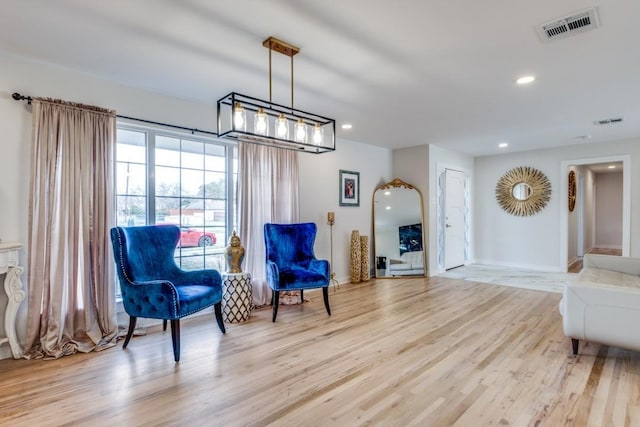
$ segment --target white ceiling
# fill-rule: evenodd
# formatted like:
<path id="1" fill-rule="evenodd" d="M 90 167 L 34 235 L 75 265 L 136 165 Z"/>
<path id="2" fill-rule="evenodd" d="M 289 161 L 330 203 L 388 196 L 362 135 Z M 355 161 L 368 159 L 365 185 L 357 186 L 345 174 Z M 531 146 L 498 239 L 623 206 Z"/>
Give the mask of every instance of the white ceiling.
<path id="1" fill-rule="evenodd" d="M 215 129 L 214 113 L 215 101 L 232 90 L 268 100 L 268 50 L 261 45 L 264 39 L 272 35 L 302 48 L 295 58 L 295 107 L 354 124 L 351 131 L 338 130 L 338 137 L 392 148 L 432 144 L 478 156 L 498 153 L 497 143 L 506 141 L 512 151 L 640 137 L 640 27 L 634 17 L 640 16 L 640 0 L 540 0 L 534 1 L 478 0 L 321 0 L 136 0 L 1 0 L 0 50 L 56 64 L 120 83 L 212 105 L 211 129 Z M 534 27 L 592 6 L 599 6 L 600 28 L 543 44 Z M 289 105 L 289 58 L 274 54 L 274 101 Z M 527 87 L 515 86 L 514 79 L 525 74 L 535 74 L 536 81 Z M 595 126 L 593 120 L 624 116 L 624 122 L 605 126 Z"/>

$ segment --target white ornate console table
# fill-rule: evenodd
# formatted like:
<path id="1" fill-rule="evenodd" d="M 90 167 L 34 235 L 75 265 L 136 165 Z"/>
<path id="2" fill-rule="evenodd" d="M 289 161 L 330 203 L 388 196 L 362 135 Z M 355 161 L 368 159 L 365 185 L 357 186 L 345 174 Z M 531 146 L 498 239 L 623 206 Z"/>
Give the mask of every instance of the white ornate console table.
<path id="1" fill-rule="evenodd" d="M 4 282 L 4 289 L 8 299 L 7 305 L 5 309 L 4 327 L 5 331 L 5 337 L 0 337 L 0 345 L 8 342 L 10 346 L 13 357 L 17 359 L 22 356 L 22 349 L 18 341 L 15 324 L 18 310 L 20 303 L 25 299 L 25 293 L 22 289 L 22 284 L 20 277 L 23 272 L 23 267 L 18 266 L 18 253 L 22 246 L 20 243 L 0 242 L 0 275 L 7 273 Z"/>

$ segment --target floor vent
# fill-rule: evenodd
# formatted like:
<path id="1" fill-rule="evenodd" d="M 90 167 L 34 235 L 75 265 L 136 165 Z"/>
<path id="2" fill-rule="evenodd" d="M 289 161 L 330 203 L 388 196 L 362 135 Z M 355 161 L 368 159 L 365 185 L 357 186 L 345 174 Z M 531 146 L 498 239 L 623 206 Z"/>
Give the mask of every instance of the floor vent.
<path id="1" fill-rule="evenodd" d="M 605 125 L 610 124 L 619 123 L 623 121 L 623 117 L 614 117 L 616 118 L 612 118 L 600 120 L 596 120 L 595 119 L 594 124 L 599 125 Z"/>
<path id="2" fill-rule="evenodd" d="M 546 42 L 570 36 L 575 34 L 594 29 L 599 27 L 599 19 L 597 6 L 589 9 L 575 13 L 569 16 L 553 20 L 553 21 L 537 26 L 536 30 L 542 41 Z"/>

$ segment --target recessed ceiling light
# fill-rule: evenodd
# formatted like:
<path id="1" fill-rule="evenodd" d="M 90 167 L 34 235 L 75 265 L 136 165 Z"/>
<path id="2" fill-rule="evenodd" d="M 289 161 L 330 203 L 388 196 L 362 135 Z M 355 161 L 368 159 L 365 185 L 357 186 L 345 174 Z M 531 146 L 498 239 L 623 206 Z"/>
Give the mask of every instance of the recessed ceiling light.
<path id="1" fill-rule="evenodd" d="M 614 169 L 617 167 L 614 165 L 610 165 L 609 164 L 608 169 Z"/>
<path id="2" fill-rule="evenodd" d="M 391 196 L 391 192 L 389 191 L 385 191 L 384 194 L 385 195 L 389 196 L 390 194 Z"/>
<path id="3" fill-rule="evenodd" d="M 503 143 L 499 143 L 498 146 L 500 148 L 505 148 L 509 146 L 510 145 L 506 142 L 501 142 Z"/>
<path id="4" fill-rule="evenodd" d="M 535 76 L 531 75 L 527 76 L 524 76 L 517 79 L 516 82 L 519 85 L 523 85 L 532 83 L 535 80 Z"/>
<path id="5" fill-rule="evenodd" d="M 352 124 L 348 123 L 346 123 L 342 125 L 341 128 L 347 130 L 352 129 Z"/>
<path id="6" fill-rule="evenodd" d="M 391 208 L 391 206 L 386 206 L 385 208 L 386 210 L 390 210 Z"/>

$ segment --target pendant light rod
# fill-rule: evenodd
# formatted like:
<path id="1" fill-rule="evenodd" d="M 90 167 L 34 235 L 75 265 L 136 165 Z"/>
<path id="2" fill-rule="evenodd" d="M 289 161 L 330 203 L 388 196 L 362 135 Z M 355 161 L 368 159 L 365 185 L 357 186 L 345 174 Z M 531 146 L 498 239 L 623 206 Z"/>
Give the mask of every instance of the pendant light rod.
<path id="1" fill-rule="evenodd" d="M 269 48 L 269 101 L 272 102 L 272 50 L 273 49 Z"/>
<path id="2" fill-rule="evenodd" d="M 300 48 L 278 39 L 274 37 L 270 37 L 263 41 L 263 46 L 269 49 L 269 98 L 272 103 L 272 58 L 271 54 L 272 50 L 291 58 L 291 108 L 294 108 L 294 61 L 293 57 L 300 52 Z"/>
<path id="3" fill-rule="evenodd" d="M 294 108 L 294 60 L 292 55 L 291 57 L 291 73 L 290 71 L 291 77 L 291 108 Z"/>

